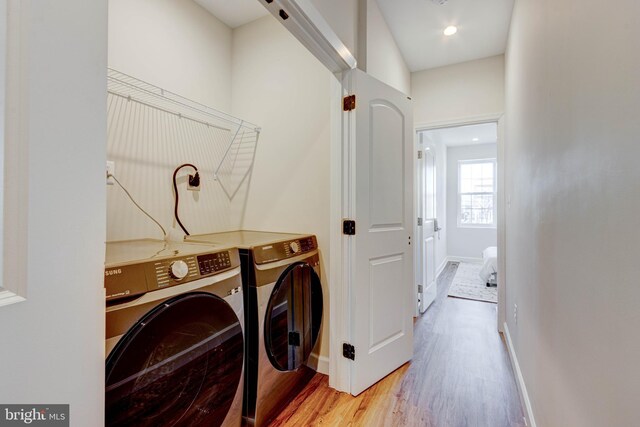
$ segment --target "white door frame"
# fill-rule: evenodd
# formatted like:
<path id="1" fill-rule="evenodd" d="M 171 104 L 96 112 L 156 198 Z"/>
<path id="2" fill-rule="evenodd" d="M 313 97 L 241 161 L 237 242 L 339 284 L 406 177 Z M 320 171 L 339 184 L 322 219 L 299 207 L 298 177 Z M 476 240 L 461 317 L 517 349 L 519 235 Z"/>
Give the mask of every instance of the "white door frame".
<path id="1" fill-rule="evenodd" d="M 330 161 L 331 176 L 330 191 L 330 261 L 329 272 L 330 276 L 329 335 L 329 386 L 339 391 L 350 393 L 351 385 L 351 372 L 349 360 L 343 357 L 341 352 L 342 344 L 351 341 L 351 322 L 349 278 L 351 274 L 348 268 L 351 255 L 351 239 L 345 239 L 342 233 L 342 220 L 349 216 L 348 194 L 345 190 L 352 178 L 348 167 L 350 157 L 354 155 L 355 145 L 349 142 L 355 140 L 355 127 L 350 125 L 350 115 L 342 111 L 341 104 L 342 99 L 347 93 L 348 88 L 342 86 L 342 76 L 340 72 L 332 81 L 331 114 L 331 138 Z"/>
<path id="2" fill-rule="evenodd" d="M 420 137 L 419 132 L 414 132 L 414 147 L 413 151 L 414 155 L 414 226 L 415 245 L 414 248 L 414 295 L 415 299 L 414 308 L 414 317 L 418 317 L 420 314 L 419 312 L 418 287 L 422 280 L 424 264 L 424 254 L 422 250 L 423 244 L 423 237 L 422 226 L 419 226 L 417 219 L 421 216 L 423 209 L 422 192 L 423 194 L 424 182 L 423 176 L 421 173 L 424 169 L 424 154 L 421 159 L 416 155 L 420 150 L 424 151 L 425 145 Z"/>
<path id="3" fill-rule="evenodd" d="M 496 113 L 487 115 L 477 116 L 419 124 L 415 126 L 416 135 L 423 131 L 445 128 L 490 123 L 495 123 L 498 129 L 497 152 L 498 175 L 497 180 L 498 189 L 497 198 L 497 236 L 498 258 L 498 303 L 497 328 L 499 332 L 503 333 L 504 329 L 503 325 L 506 320 L 506 255 L 505 251 L 506 233 L 506 215 L 505 170 L 506 147 L 502 123 L 503 113 Z M 418 172 L 417 167 L 414 171 L 414 179 L 418 179 Z M 421 262 L 420 271 L 424 268 L 424 262 Z"/>
<path id="4" fill-rule="evenodd" d="M 29 14 L 30 2 L 19 0 L 11 0 L 0 5 L 0 83 L 2 90 L 0 96 L 0 129 L 4 130 L 0 136 L 1 163 L 0 167 L 2 187 L 0 191 L 0 209 L 5 209 L 0 215 L 0 307 L 27 300 L 27 233 L 28 199 L 29 143 L 28 120 L 29 116 L 28 105 L 24 100 L 28 98 L 30 82 L 27 77 L 29 69 L 28 48 Z"/>
<path id="5" fill-rule="evenodd" d="M 351 377 L 349 361 L 341 356 L 342 343 L 350 341 L 350 328 L 351 322 L 349 306 L 350 292 L 347 279 L 350 275 L 347 261 L 350 257 L 350 243 L 342 236 L 342 219 L 348 216 L 349 209 L 344 188 L 350 181 L 350 174 L 343 167 L 351 156 L 349 141 L 352 137 L 349 122 L 349 115 L 342 112 L 342 99 L 347 93 L 346 88 L 342 86 L 343 73 L 356 67 L 355 57 L 342 42 L 331 27 L 313 5 L 310 0 L 274 0 L 270 5 L 258 0 L 283 25 L 322 63 L 335 75 L 331 79 L 331 97 L 330 200 L 329 212 L 330 230 L 330 253 L 326 255 L 329 260 L 329 317 L 324 319 L 329 321 L 329 337 L 322 338 L 329 341 L 329 386 L 340 391 L 350 392 Z M 280 10 L 284 10 L 289 18 L 285 20 L 280 16 Z"/>

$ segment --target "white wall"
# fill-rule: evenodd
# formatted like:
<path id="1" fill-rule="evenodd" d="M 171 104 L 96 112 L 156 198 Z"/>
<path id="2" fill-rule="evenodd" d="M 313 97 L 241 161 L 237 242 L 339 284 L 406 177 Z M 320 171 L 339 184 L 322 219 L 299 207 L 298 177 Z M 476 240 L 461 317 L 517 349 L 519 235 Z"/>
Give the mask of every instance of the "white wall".
<path id="1" fill-rule="evenodd" d="M 640 2 L 623 0 L 613 5 L 594 0 L 570 0 L 562 1 L 516 1 L 507 50 L 506 174 L 511 208 L 507 207 L 507 313 L 518 303 L 518 322 L 508 315 L 507 322 L 538 426 L 620 426 L 637 425 L 640 347 L 640 287 L 637 282 L 640 275 L 640 228 L 638 224 L 640 193 L 639 143 L 640 73 L 639 25 Z"/>
<path id="2" fill-rule="evenodd" d="M 414 123 L 417 127 L 433 123 L 462 121 L 474 118 L 500 115 L 504 110 L 504 55 L 417 72 L 411 73 L 411 93 L 414 103 Z"/>
<path id="3" fill-rule="evenodd" d="M 329 348 L 328 323 L 329 222 L 330 92 L 331 73 L 273 18 L 269 16 L 235 29 L 233 40 L 233 111 L 236 115 L 249 117 L 264 125 L 256 155 L 243 226 L 247 229 L 310 233 L 317 234 L 321 252 L 322 278 L 324 289 L 325 314 L 323 324 L 323 335 L 320 354 L 327 357 Z"/>
<path id="4" fill-rule="evenodd" d="M 0 354 L 0 403 L 70 403 L 72 425 L 97 426 L 103 424 L 104 362 L 104 306 L 103 273 L 106 205 L 104 180 L 106 112 L 107 1 L 41 0 L 32 2 L 20 0 L 24 13 L 24 58 L 29 58 L 25 72 L 28 91 L 23 99 L 26 110 L 24 135 L 28 144 L 28 183 L 23 183 L 28 198 L 27 235 L 27 301 L 0 308 L 1 341 Z"/>
<path id="5" fill-rule="evenodd" d="M 332 28 L 336 34 L 354 56 L 357 58 L 358 24 L 358 0 L 310 0 L 313 5 Z"/>
<path id="6" fill-rule="evenodd" d="M 213 179 L 213 173 L 222 159 L 232 132 L 221 132 L 109 94 L 108 115 L 108 158 L 116 163 L 115 174 L 141 205 L 166 228 L 174 226 L 172 175 L 175 168 L 184 163 L 193 163 L 200 169 L 202 186 L 199 192 L 186 191 L 186 175 L 193 172 L 190 168 L 183 169 L 179 176 L 180 210 L 181 220 L 192 234 L 240 229 L 248 180 L 233 198 L 228 195 L 237 185 L 227 185 L 227 191 Z M 232 30 L 192 0 L 109 0 L 109 65 L 115 69 L 225 112 L 231 111 L 231 76 Z M 159 228 L 138 210 L 118 186 L 109 186 L 108 191 L 108 241 L 162 236 Z M 233 172 L 247 173 L 253 150 L 244 151 L 248 161 Z"/>
<path id="7" fill-rule="evenodd" d="M 313 4 L 334 31 L 358 61 L 358 67 L 372 76 L 404 93 L 409 94 L 411 87 L 411 74 L 380 10 L 376 0 L 311 0 Z"/>
<path id="8" fill-rule="evenodd" d="M 209 106 L 228 112 L 231 105 L 231 29 L 192 0 L 109 0 L 109 66 L 158 86 Z"/>
<path id="9" fill-rule="evenodd" d="M 446 183 L 447 193 L 447 223 L 448 227 L 447 240 L 447 252 L 450 257 L 482 259 L 482 251 L 488 247 L 497 245 L 497 228 L 477 228 L 459 227 L 457 223 L 458 205 L 458 162 L 462 160 L 489 159 L 496 159 L 497 153 L 497 144 L 482 144 L 447 148 L 447 179 Z"/>
<path id="10" fill-rule="evenodd" d="M 380 10 L 376 0 L 366 0 L 360 7 L 366 7 L 366 54 L 363 59 L 361 51 L 358 66 L 372 76 L 406 94 L 411 94 L 411 74 L 387 24 Z"/>

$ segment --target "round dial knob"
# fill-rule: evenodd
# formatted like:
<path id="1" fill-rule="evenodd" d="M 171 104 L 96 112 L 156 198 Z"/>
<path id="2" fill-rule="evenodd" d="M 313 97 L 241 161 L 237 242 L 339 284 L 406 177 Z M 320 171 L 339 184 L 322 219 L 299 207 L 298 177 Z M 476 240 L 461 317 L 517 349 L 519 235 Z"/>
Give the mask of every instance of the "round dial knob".
<path id="1" fill-rule="evenodd" d="M 297 253 L 300 251 L 300 247 L 298 243 L 294 241 L 289 244 L 290 250 L 291 248 L 292 253 L 296 254 Z"/>
<path id="2" fill-rule="evenodd" d="M 170 276 L 177 280 L 180 280 L 187 276 L 188 272 L 188 265 L 183 260 L 177 260 L 179 261 L 172 262 L 170 266 L 169 271 Z"/>

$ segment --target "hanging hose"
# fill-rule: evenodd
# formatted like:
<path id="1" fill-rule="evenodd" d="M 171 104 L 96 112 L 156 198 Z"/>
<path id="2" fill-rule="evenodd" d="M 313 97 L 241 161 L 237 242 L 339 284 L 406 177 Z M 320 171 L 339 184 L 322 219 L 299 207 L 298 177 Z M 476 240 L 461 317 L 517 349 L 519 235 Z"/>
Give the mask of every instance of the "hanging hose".
<path id="1" fill-rule="evenodd" d="M 178 224 L 187 236 L 191 235 L 190 234 L 182 223 L 179 217 L 178 211 L 179 201 L 179 195 L 177 187 L 176 178 L 177 174 L 179 170 L 185 167 L 192 167 L 195 171 L 195 175 L 189 175 L 189 184 L 196 187 L 199 186 L 199 175 L 197 167 L 195 165 L 186 163 L 188 164 L 183 164 L 176 168 L 173 174 L 173 185 L 175 197 L 174 212 L 174 216 Z"/>

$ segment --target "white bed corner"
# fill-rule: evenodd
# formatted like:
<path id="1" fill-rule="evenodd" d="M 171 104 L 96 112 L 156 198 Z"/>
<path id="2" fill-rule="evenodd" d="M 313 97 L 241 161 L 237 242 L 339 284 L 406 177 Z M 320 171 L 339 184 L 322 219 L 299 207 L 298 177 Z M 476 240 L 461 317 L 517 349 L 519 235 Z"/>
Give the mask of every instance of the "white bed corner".
<path id="1" fill-rule="evenodd" d="M 497 247 L 493 246 L 485 249 L 482 254 L 483 256 L 483 266 L 479 274 L 482 280 L 486 283 L 493 283 L 493 275 L 497 275 L 498 268 L 497 261 Z"/>

